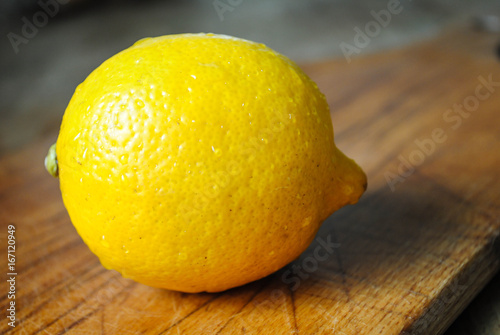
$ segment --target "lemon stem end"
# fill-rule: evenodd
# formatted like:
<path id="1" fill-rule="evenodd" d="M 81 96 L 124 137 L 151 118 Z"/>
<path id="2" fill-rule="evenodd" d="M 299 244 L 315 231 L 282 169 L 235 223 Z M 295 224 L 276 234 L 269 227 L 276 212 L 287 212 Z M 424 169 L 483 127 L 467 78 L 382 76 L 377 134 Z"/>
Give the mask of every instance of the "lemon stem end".
<path id="1" fill-rule="evenodd" d="M 49 149 L 49 150 L 44 162 L 46 170 L 54 177 L 57 178 L 58 176 L 58 165 L 56 151 L 56 143 L 54 143 Z"/>

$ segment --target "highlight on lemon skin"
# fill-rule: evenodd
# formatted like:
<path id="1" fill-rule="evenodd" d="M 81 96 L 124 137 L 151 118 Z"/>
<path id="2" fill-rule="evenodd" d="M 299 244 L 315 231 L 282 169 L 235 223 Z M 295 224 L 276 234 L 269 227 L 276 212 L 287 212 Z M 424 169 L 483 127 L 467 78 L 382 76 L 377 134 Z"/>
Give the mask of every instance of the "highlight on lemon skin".
<path id="1" fill-rule="evenodd" d="M 119 271 L 123 276 L 151 286 L 187 292 L 216 292 L 242 285 L 269 275 L 297 258 L 313 240 L 323 220 L 344 205 L 356 203 L 366 188 L 366 176 L 359 166 L 335 147 L 328 103 L 316 85 L 295 63 L 262 44 L 228 36 L 212 34 L 181 34 L 144 39 L 107 60 L 92 72 L 76 90 L 65 112 L 56 145 L 52 146 L 46 159 L 47 170 L 59 179 L 63 201 L 78 234 L 106 268 Z"/>

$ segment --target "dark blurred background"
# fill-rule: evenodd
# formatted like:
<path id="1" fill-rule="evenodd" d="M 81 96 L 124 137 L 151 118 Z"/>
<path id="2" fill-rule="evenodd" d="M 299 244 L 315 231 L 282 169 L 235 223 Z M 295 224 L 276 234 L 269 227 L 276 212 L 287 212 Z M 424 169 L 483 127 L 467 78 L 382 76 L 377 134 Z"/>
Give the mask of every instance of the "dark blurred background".
<path id="1" fill-rule="evenodd" d="M 388 0 L 349 1 L 345 0 L 272 0 L 192 1 L 72 0 L 0 0 L 0 28 L 2 36 L 0 47 L 0 155 L 16 150 L 43 137 L 56 134 L 65 108 L 75 88 L 95 68 L 106 59 L 143 37 L 186 32 L 210 32 L 227 34 L 261 42 L 303 64 L 344 56 L 340 46 L 342 42 L 353 43 L 356 27 L 362 27 L 373 18 L 371 12 L 386 8 Z M 472 29 L 500 31 L 500 0 L 465 1 L 437 0 L 423 0 L 419 1 L 401 0 L 402 12 L 392 17 L 390 24 L 359 53 L 357 57 L 391 48 L 397 48 L 433 37 L 454 26 L 470 25 Z M 493 329 L 500 329 L 500 297 L 499 286 L 500 280 L 498 275 L 493 282 L 455 323 L 447 334 L 478 334 L 473 329 L 485 329 L 482 335 L 490 334 Z M 477 320 L 477 327 L 472 326 L 472 320 Z"/>
<path id="2" fill-rule="evenodd" d="M 57 131 L 65 108 L 76 86 L 104 60 L 143 37 L 186 32 L 206 32 L 223 33 L 261 42 L 301 63 L 343 57 L 340 42 L 352 43 L 355 35 L 354 27 L 362 27 L 373 18 L 370 12 L 387 8 L 387 0 L 354 1 L 340 0 L 270 0 L 192 1 L 74 0 L 0 0 L 0 28 L 2 32 L 0 62 L 0 154 L 19 148 L 46 134 Z M 500 15 L 500 0 L 469 1 L 431 0 L 419 1 L 401 0 L 402 12 L 393 16 L 389 25 L 360 52 L 358 56 L 390 48 L 399 47 L 432 37 L 453 24 L 469 24 L 479 17 L 494 13 Z M 490 25 L 499 24 L 490 18 Z"/>

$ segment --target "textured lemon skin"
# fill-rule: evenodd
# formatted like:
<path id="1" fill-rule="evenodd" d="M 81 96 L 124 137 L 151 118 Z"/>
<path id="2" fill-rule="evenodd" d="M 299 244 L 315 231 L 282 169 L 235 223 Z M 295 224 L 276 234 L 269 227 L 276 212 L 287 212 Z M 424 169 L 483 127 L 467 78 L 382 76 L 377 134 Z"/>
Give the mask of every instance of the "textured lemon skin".
<path id="1" fill-rule="evenodd" d="M 318 88 L 293 62 L 263 45 L 244 40 L 212 34 L 183 34 L 144 39 L 104 62 L 77 88 L 65 112 L 57 144 L 60 184 L 63 200 L 73 223 L 83 240 L 106 268 L 117 270 L 124 276 L 148 285 L 187 292 L 220 291 L 244 284 L 270 274 L 298 257 L 312 241 L 322 221 L 343 205 L 355 203 L 366 188 L 366 177 L 362 170 L 335 147 L 328 105 Z"/>

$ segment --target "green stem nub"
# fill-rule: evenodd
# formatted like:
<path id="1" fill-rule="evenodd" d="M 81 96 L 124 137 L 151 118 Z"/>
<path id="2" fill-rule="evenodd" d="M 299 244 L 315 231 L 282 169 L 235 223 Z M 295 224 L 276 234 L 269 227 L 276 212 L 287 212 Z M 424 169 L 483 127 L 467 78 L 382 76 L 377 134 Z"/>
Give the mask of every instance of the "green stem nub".
<path id="1" fill-rule="evenodd" d="M 44 162 L 46 170 L 54 177 L 58 178 L 58 165 L 56 151 L 56 144 L 54 143 L 49 149 L 49 150 Z"/>

